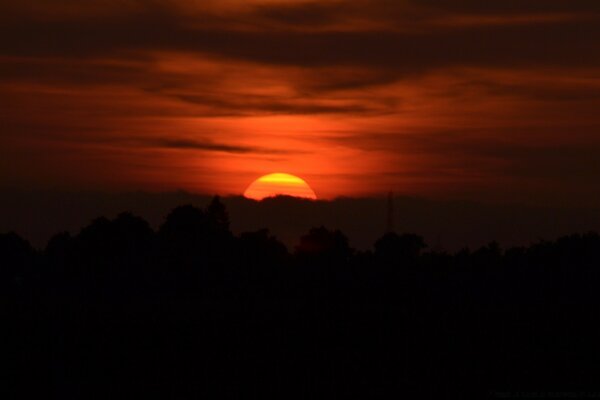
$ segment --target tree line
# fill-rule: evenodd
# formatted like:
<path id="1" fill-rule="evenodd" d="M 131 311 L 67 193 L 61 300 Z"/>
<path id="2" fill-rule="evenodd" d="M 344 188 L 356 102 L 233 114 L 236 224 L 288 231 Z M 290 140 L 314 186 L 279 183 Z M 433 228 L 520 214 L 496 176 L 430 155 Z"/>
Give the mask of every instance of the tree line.
<path id="1" fill-rule="evenodd" d="M 3 385 L 11 398 L 38 396 L 65 399 L 143 397 L 184 399 L 205 396 L 213 398 L 244 398 L 271 396 L 299 398 L 389 398 L 399 394 L 426 397 L 446 395 L 499 397 L 508 393 L 581 393 L 598 388 L 600 291 L 600 238 L 597 233 L 575 234 L 522 247 L 503 249 L 495 242 L 473 251 L 466 249 L 453 254 L 429 249 L 420 235 L 388 233 L 375 242 L 372 250 L 355 251 L 341 231 L 318 227 L 309 230 L 291 252 L 266 229 L 234 235 L 224 206 L 217 196 L 205 209 L 188 205 L 175 208 L 155 232 L 144 219 L 125 212 L 110 220 L 101 216 L 76 234 L 57 233 L 40 252 L 14 233 L 0 235 L 0 277 L 5 323 L 5 361 L 10 368 Z"/>

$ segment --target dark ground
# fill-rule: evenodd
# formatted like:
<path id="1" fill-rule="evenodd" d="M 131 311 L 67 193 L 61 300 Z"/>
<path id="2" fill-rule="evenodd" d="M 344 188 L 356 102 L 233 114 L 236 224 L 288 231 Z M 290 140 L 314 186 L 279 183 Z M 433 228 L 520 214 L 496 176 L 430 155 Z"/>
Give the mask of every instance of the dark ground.
<path id="1" fill-rule="evenodd" d="M 472 252 L 443 253 L 427 249 L 421 236 L 389 233 L 376 241 L 374 251 L 355 252 L 342 232 L 316 227 L 304 235 L 293 253 L 266 231 L 232 235 L 225 209 L 217 199 L 204 209 L 187 206 L 174 209 L 156 232 L 144 220 L 127 213 L 110 220 L 100 217 L 76 235 L 57 234 L 43 251 L 37 251 L 15 234 L 0 235 L 0 284 L 4 304 L 5 360 L 10 371 L 1 378 L 10 398 L 58 398 L 62 399 L 121 398 L 195 399 L 200 398 L 363 398 L 479 398 L 573 396 L 589 398 L 600 389 L 600 326 L 600 238 L 595 232 L 503 250 L 495 242 Z"/>

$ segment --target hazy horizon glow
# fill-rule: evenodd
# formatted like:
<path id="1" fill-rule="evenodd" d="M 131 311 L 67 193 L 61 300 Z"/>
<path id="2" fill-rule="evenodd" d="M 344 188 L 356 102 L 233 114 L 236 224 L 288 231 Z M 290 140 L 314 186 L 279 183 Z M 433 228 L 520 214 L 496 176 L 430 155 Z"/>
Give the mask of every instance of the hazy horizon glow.
<path id="1" fill-rule="evenodd" d="M 379 196 L 391 190 L 400 194 L 441 198 L 463 198 L 488 201 L 595 206 L 600 203 L 600 113 L 600 3 L 591 0 L 496 2 L 441 0 L 416 1 L 358 0 L 299 1 L 252 0 L 200 1 L 164 0 L 8 1 L 0 5 L 0 122 L 0 185 L 23 188 L 57 188 L 73 190 L 185 190 L 197 193 L 242 194 L 250 181 L 270 171 L 292 171 L 306 179 L 323 200 L 343 196 Z"/>

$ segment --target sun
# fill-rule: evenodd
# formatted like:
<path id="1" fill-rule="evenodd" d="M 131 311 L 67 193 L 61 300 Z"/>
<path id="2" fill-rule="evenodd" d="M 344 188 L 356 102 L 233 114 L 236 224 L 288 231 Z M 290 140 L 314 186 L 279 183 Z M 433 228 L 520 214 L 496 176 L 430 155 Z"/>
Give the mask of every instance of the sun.
<path id="1" fill-rule="evenodd" d="M 265 198 L 281 195 L 317 200 L 316 194 L 304 180 L 296 176 L 285 173 L 272 173 L 262 176 L 251 183 L 244 193 L 245 197 L 256 200 L 261 200 Z"/>

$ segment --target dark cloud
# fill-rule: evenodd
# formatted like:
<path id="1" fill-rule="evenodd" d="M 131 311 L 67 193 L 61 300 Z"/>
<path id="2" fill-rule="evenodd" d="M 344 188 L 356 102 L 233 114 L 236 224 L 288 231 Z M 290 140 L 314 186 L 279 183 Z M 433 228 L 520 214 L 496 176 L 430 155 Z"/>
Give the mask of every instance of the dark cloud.
<path id="1" fill-rule="evenodd" d="M 313 27 L 326 26 L 340 21 L 346 9 L 341 1 L 321 2 L 313 1 L 312 2 L 292 3 L 283 3 L 277 6 L 269 5 L 262 5 L 254 7 L 251 16 L 267 24 L 272 23 L 279 27 L 288 26 Z"/>
<path id="2" fill-rule="evenodd" d="M 122 84 L 143 83 L 151 74 L 147 66 L 143 65 L 141 61 L 118 60 L 113 63 L 90 60 L 52 59 L 42 57 L 18 58 L 4 58 L 0 63 L 0 82 L 7 82 L 32 81 L 49 84 L 85 85 Z"/>
<path id="3" fill-rule="evenodd" d="M 355 1 L 281 3 L 247 7 L 240 10 L 219 13 L 211 8 L 183 12 L 177 1 L 125 2 L 129 7 L 118 8 L 118 2 L 94 3 L 94 9 L 107 11 L 74 16 L 68 13 L 42 19 L 42 13 L 8 11 L 0 20 L 0 55 L 23 58 L 19 61 L 5 62 L 0 68 L 3 79 L 61 80 L 75 84 L 136 82 L 140 85 L 179 83 L 180 77 L 151 71 L 152 60 L 148 54 L 162 51 L 185 52 L 216 60 L 305 68 L 315 72 L 313 77 L 295 83 L 299 89 L 317 94 L 321 91 L 357 89 L 384 84 L 438 70 L 463 67 L 510 68 L 599 68 L 600 62 L 600 6 L 597 2 L 527 1 L 512 2 L 446 1 L 406 2 L 379 0 L 373 2 Z M 266 112 L 307 114 L 320 113 L 369 112 L 364 105 L 352 105 L 347 107 L 299 105 L 278 99 L 274 101 L 254 102 L 257 108 L 263 107 Z M 429 19 L 454 18 L 457 14 L 474 18 L 487 15 L 532 15 L 531 22 L 470 25 L 458 29 L 451 24 L 434 26 Z M 532 13 L 542 13 L 559 16 L 566 12 L 572 18 L 539 24 Z M 193 93 L 180 96 L 183 101 L 194 102 L 200 98 L 208 104 L 227 101 Z M 95 62 L 99 57 L 120 60 L 121 64 L 99 65 Z M 352 72 L 326 70 L 339 67 L 354 68 Z M 75 2 L 63 1 L 62 8 L 75 7 Z M 52 9 L 49 5 L 33 2 L 43 9 Z M 242 30 L 236 22 L 240 19 L 246 21 Z M 314 25 L 331 29 L 311 29 Z M 252 112 L 253 105 L 242 108 Z M 297 31 L 296 25 L 307 29 Z M 215 79 L 210 75 L 203 80 Z"/>
<path id="4" fill-rule="evenodd" d="M 174 96 L 182 101 L 209 108 L 202 113 L 207 116 L 234 116 L 260 114 L 286 114 L 291 115 L 314 114 L 372 114 L 386 112 L 376 105 L 378 104 L 369 105 L 359 104 L 342 104 L 338 105 L 324 104 L 320 103 L 318 98 L 313 101 L 305 99 L 288 99 L 271 96 L 234 95 L 224 96 L 209 96 L 198 94 L 180 94 Z"/>
<path id="5" fill-rule="evenodd" d="M 594 39 L 600 32 L 600 24 L 596 21 L 584 23 L 564 23 L 551 29 L 535 26 L 490 27 L 472 31 L 464 31 L 424 34 L 407 34 L 395 32 L 333 32 L 310 34 L 289 32 L 285 34 L 222 32 L 196 32 L 198 40 L 191 44 L 189 49 L 220 56 L 276 64 L 316 67 L 334 65 L 346 65 L 367 66 L 395 71 L 398 76 L 451 66 L 478 66 L 509 67 L 535 65 L 570 66 L 576 61 L 577 66 L 597 66 L 600 61 L 600 44 Z"/>
<path id="6" fill-rule="evenodd" d="M 511 137 L 500 135 L 497 129 L 478 129 L 446 130 L 405 132 L 396 134 L 388 133 L 370 133 L 366 135 L 359 133 L 340 133 L 333 135 L 323 135 L 322 138 L 340 145 L 376 152 L 388 151 L 396 154 L 399 160 L 410 158 L 414 162 L 383 173 L 393 178 L 410 179 L 436 179 L 456 181 L 474 177 L 497 183 L 504 180 L 515 186 L 506 188 L 507 194 L 518 190 L 524 193 L 529 189 L 522 187 L 524 182 L 534 186 L 545 182 L 549 186 L 562 188 L 555 196 L 569 202 L 575 202 L 574 193 L 584 192 L 589 196 L 588 200 L 600 196 L 600 190 L 592 184 L 600 175 L 600 140 L 596 139 L 581 143 L 549 143 L 547 137 L 562 137 L 570 135 L 582 129 L 587 132 L 600 133 L 600 125 L 579 127 L 523 128 L 514 130 Z"/>
<path id="7" fill-rule="evenodd" d="M 595 0 L 575 0 L 566 2 L 561 0 L 546 0 L 542 1 L 532 0 L 513 0 L 491 1 L 465 0 L 417 0 L 420 5 L 446 11 L 471 13 L 474 14 L 490 14 L 506 13 L 521 14 L 537 12 L 599 12 L 600 6 Z M 384 0 L 384 2 L 391 3 L 395 3 L 395 0 Z"/>
<path id="8" fill-rule="evenodd" d="M 581 15 L 581 20 L 558 21 L 552 24 L 537 24 L 533 18 L 531 24 L 508 25 L 477 25 L 464 29 L 432 29 L 427 25 L 415 31 L 397 30 L 407 21 L 388 16 L 380 16 L 386 23 L 384 27 L 361 30 L 302 31 L 290 30 L 236 30 L 225 24 L 207 28 L 202 24 L 194 24 L 190 17 L 165 12 L 161 7 L 144 9 L 138 13 L 63 21 L 6 21 L 2 24 L 0 44 L 3 55 L 48 55 L 78 57 L 105 55 L 118 55 L 122 57 L 134 57 L 132 51 L 172 50 L 196 52 L 213 56 L 264 63 L 313 67 L 335 65 L 360 65 L 393 70 L 400 74 L 457 65 L 496 66 L 549 65 L 599 66 L 600 60 L 600 43 L 595 39 L 600 33 L 600 4 L 596 14 Z M 325 15 L 335 15 L 335 6 L 300 5 L 264 6 L 257 11 L 259 16 L 268 13 L 272 19 L 302 24 L 311 18 L 325 22 L 329 20 Z M 432 2 L 432 6 L 451 8 L 451 2 Z M 477 7 L 469 2 L 475 12 L 490 11 L 490 7 Z M 313 10 L 322 17 L 306 17 L 312 14 L 306 10 Z M 365 14 L 369 16 L 369 9 L 364 2 Z M 533 11 L 540 9 L 531 5 Z"/>
<path id="9" fill-rule="evenodd" d="M 499 96 L 517 96 L 530 99 L 549 102 L 570 102 L 575 101 L 592 102 L 596 103 L 600 102 L 600 85 L 589 85 L 589 83 L 585 85 L 565 84 L 557 84 L 553 85 L 546 83 L 546 86 L 540 85 L 535 85 L 523 83 L 519 84 L 510 84 L 498 82 L 482 82 L 481 87 L 485 89 L 488 94 Z M 585 70 L 580 72 L 585 75 Z M 478 83 L 471 83 L 472 85 Z"/>
<path id="10" fill-rule="evenodd" d="M 231 153 L 242 154 L 252 153 L 277 155 L 278 154 L 290 154 L 292 151 L 253 147 L 249 146 L 229 145 L 221 143 L 217 143 L 208 141 L 199 141 L 188 139 L 173 139 L 167 138 L 151 141 L 147 141 L 146 144 L 162 148 L 180 149 L 189 150 L 211 151 Z"/>

